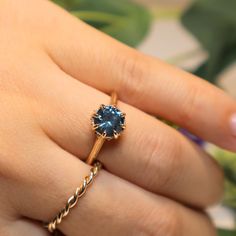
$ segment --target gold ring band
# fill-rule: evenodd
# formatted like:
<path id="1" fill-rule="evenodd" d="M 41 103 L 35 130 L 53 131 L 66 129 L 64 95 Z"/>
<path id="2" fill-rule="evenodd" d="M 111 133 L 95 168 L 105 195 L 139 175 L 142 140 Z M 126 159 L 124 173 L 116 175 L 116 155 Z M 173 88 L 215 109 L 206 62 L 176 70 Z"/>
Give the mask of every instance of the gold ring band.
<path id="1" fill-rule="evenodd" d="M 97 135 L 97 137 L 93 147 L 86 161 L 87 164 L 91 165 L 95 161 L 97 157 L 99 152 L 104 144 L 105 140 L 110 140 L 114 138 L 118 138 L 123 130 L 125 129 L 125 113 L 123 113 L 117 108 L 117 104 L 118 98 L 116 92 L 111 93 L 111 100 L 110 105 L 106 106 L 105 105 L 101 105 L 99 109 L 93 114 L 92 119 L 92 123 L 93 129 Z M 113 120 L 109 121 L 105 115 L 106 115 L 111 118 L 111 114 L 115 117 Z M 110 127 L 108 127 L 106 122 L 109 122 Z M 106 128 L 100 128 L 103 126 L 107 126 Z M 111 129 L 113 129 L 112 132 L 113 132 L 111 135 Z M 109 130 L 109 135 L 108 133 Z"/>
<path id="2" fill-rule="evenodd" d="M 87 189 L 91 184 L 96 176 L 97 176 L 98 172 L 102 167 L 102 165 L 100 162 L 96 161 L 90 171 L 90 175 L 86 176 L 84 179 L 82 184 L 77 188 L 75 192 L 68 200 L 65 207 L 59 212 L 53 220 L 48 223 L 45 224 L 45 226 L 48 230 L 51 234 L 52 233 L 56 230 L 58 225 L 62 222 L 63 218 L 65 218 L 69 213 L 71 209 L 75 207 L 78 202 L 79 199 L 86 193 Z"/>

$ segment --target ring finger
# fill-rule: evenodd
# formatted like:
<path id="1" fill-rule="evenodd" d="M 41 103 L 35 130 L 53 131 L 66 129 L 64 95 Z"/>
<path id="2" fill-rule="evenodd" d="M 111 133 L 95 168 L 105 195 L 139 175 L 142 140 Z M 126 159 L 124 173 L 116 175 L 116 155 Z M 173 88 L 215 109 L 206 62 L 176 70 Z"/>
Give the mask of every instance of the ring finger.
<path id="1" fill-rule="evenodd" d="M 108 171 L 153 192 L 162 194 L 192 205 L 202 207 L 213 203 L 221 197 L 223 187 L 223 182 L 222 173 L 218 166 L 208 155 L 186 139 L 176 131 L 152 117 L 137 109 L 129 105 L 120 102 L 118 105 L 127 115 L 127 129 L 121 138 L 116 142 L 111 142 L 106 145 L 99 156 Z M 90 116 L 93 110 L 103 103 L 109 103 L 109 97 L 106 95 L 72 78 L 57 68 L 52 66 L 52 72 L 44 76 L 48 76 L 48 86 L 54 87 L 54 93 L 50 93 L 44 102 L 52 106 L 40 110 L 42 118 L 40 122 L 46 133 L 57 143 L 66 150 L 79 157 L 85 160 L 92 147 L 94 140 L 94 136 L 91 130 L 90 123 Z"/>

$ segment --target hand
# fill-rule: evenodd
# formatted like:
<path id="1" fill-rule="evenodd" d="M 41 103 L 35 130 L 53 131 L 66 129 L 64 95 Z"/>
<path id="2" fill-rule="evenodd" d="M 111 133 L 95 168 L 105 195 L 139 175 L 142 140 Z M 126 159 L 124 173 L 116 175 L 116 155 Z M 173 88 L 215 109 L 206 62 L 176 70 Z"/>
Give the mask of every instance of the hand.
<path id="1" fill-rule="evenodd" d="M 36 236 L 49 235 L 40 223 L 52 219 L 64 205 L 68 198 L 89 172 L 90 167 L 83 162 L 88 155 L 94 142 L 94 135 L 91 130 L 90 119 L 91 113 L 101 104 L 109 104 L 109 94 L 115 90 L 119 96 L 119 108 L 127 114 L 127 129 L 119 140 L 107 143 L 98 157 L 107 169 L 102 171 L 84 197 L 58 228 L 66 235 L 137 236 L 135 235 L 180 236 L 215 236 L 215 230 L 207 216 L 201 211 L 206 207 L 216 202 L 221 198 L 223 189 L 223 176 L 221 170 L 211 157 L 176 131 L 153 117 L 153 115 L 170 120 L 208 141 L 230 150 L 236 150 L 235 127 L 230 125 L 230 117 L 236 110 L 236 102 L 220 90 L 192 75 L 141 53 L 122 44 L 90 27 L 48 1 L 38 0 L 0 0 L 0 105 L 1 109 L 0 124 L 0 184 L 1 188 L 0 201 L 0 235 L 7 236 L 32 235 Z"/>

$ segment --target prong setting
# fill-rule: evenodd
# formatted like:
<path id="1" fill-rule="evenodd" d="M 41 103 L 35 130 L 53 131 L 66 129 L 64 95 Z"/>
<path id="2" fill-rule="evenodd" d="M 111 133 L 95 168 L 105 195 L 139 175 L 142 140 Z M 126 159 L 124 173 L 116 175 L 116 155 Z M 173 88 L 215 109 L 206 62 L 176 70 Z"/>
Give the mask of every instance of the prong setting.
<path id="1" fill-rule="evenodd" d="M 99 128 L 99 125 L 98 124 L 94 124 L 93 122 L 93 130 L 95 130 Z"/>
<path id="2" fill-rule="evenodd" d="M 115 140 L 116 139 L 120 136 L 119 135 L 116 130 L 113 130 Z"/>
<path id="3" fill-rule="evenodd" d="M 98 136 L 100 136 L 105 139 L 109 140 L 118 138 L 125 128 L 125 118 L 126 114 L 120 111 L 116 106 L 112 105 L 104 105 L 102 104 L 97 111 L 93 114 L 91 119 L 92 121 L 92 125 L 93 129 Z"/>
<path id="4" fill-rule="evenodd" d="M 106 138 L 107 135 L 105 130 L 102 135 L 103 138 Z"/>

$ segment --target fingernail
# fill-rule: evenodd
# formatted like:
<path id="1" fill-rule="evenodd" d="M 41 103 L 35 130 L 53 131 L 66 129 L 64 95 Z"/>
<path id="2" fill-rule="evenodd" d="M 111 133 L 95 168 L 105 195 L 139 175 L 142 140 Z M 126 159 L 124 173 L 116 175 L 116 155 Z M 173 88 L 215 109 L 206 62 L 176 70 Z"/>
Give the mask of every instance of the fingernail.
<path id="1" fill-rule="evenodd" d="M 230 122 L 231 130 L 232 133 L 235 137 L 236 135 L 236 113 L 232 115 L 231 118 Z"/>

